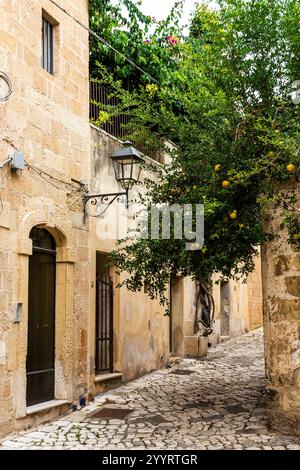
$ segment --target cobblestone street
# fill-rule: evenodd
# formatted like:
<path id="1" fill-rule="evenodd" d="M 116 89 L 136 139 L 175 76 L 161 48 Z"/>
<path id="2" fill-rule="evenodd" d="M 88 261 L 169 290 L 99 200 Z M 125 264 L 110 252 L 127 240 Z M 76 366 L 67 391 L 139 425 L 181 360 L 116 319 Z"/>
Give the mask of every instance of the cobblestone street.
<path id="1" fill-rule="evenodd" d="M 61 419 L 3 442 L 1 449 L 176 449 L 207 450 L 230 449 L 239 450 L 262 449 L 269 450 L 300 449 L 300 437 L 283 436 L 267 431 L 266 421 L 264 387 L 265 387 L 262 331 L 258 330 L 253 333 L 222 343 L 210 351 L 208 357 L 201 360 L 185 359 L 169 368 L 152 373 L 101 396 L 82 410 L 69 414 Z M 114 419 L 92 415 L 104 407 L 107 413 L 115 413 Z"/>

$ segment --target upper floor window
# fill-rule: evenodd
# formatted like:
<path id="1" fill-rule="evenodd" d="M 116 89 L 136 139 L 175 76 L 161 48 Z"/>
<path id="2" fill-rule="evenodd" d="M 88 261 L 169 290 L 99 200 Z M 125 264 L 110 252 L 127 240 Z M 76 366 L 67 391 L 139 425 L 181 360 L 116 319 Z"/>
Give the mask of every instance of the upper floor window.
<path id="1" fill-rule="evenodd" d="M 42 67 L 50 73 L 54 75 L 54 26 L 47 19 L 43 17 L 42 20 Z"/>

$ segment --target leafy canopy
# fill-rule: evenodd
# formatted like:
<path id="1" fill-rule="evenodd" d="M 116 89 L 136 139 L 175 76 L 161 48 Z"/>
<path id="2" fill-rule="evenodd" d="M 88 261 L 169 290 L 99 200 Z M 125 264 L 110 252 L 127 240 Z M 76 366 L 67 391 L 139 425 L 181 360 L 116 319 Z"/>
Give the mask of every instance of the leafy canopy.
<path id="1" fill-rule="evenodd" d="M 108 46 L 102 43 L 94 36 L 90 36 L 90 75 L 96 79 L 99 75 L 99 68 L 105 67 L 111 74 L 114 80 L 120 80 L 125 88 L 133 89 L 141 83 L 148 83 L 149 79 L 124 59 L 124 55 L 144 70 L 159 82 L 166 79 L 169 72 L 175 69 L 176 65 L 172 59 L 175 47 L 171 50 L 170 43 L 176 43 L 176 36 L 180 31 L 180 18 L 183 6 L 184 0 L 175 1 L 172 9 L 169 15 L 165 20 L 159 21 L 154 17 L 144 15 L 140 9 L 141 1 L 127 0 L 120 0 L 113 2 L 109 0 L 90 0 L 90 28 L 122 54 L 117 54 Z"/>
<path id="2" fill-rule="evenodd" d="M 215 272 L 227 278 L 244 276 L 253 270 L 256 248 L 275 235 L 266 233 L 264 226 L 265 214 L 272 203 L 282 208 L 282 228 L 287 227 L 290 243 L 300 245 L 300 230 L 295 193 L 300 162 L 299 145 L 300 130 L 299 109 L 290 99 L 293 81 L 300 79 L 300 37 L 299 30 L 300 0 L 218 0 L 219 8 L 213 10 L 203 5 L 198 5 L 192 18 L 188 38 L 177 32 L 180 41 L 166 47 L 159 42 L 161 30 L 153 32 L 150 42 L 146 42 L 147 22 L 129 8 L 131 25 L 139 18 L 133 37 L 128 31 L 109 26 L 109 32 L 120 38 L 120 44 L 136 61 L 141 54 L 143 68 L 158 80 L 158 84 L 150 83 L 148 78 L 115 62 L 107 64 L 121 104 L 114 112 L 127 113 L 148 143 L 156 141 L 163 147 L 166 138 L 176 144 L 171 163 L 157 172 L 156 180 L 146 180 L 147 193 L 144 198 L 146 203 L 187 204 L 205 204 L 205 247 L 189 251 L 185 249 L 186 240 L 166 240 L 136 239 L 120 243 L 110 258 L 119 270 L 129 273 L 124 283 L 129 289 L 140 290 L 146 279 L 151 297 L 159 296 L 164 304 L 164 290 L 173 275 L 191 276 L 201 282 L 208 283 Z M 129 92 L 124 90 L 123 72 L 134 85 Z M 175 8 L 173 15 L 178 17 L 180 11 Z M 165 23 L 164 35 L 169 26 Z M 101 53 L 96 59 L 101 62 Z"/>

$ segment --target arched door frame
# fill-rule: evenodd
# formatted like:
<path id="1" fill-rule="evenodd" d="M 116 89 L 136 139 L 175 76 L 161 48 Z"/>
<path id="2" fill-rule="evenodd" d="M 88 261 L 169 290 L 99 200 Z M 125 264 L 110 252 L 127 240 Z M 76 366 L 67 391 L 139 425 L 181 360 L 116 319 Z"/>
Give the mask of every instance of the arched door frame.
<path id="1" fill-rule="evenodd" d="M 27 381 L 26 400 L 27 406 L 34 405 L 55 399 L 55 309 L 56 287 L 56 243 L 53 237 L 48 230 L 40 227 L 34 227 L 29 234 L 33 242 L 33 253 L 29 260 L 29 294 L 28 317 L 28 329 L 27 350 L 26 373 Z"/>
<path id="2" fill-rule="evenodd" d="M 29 258 L 32 254 L 32 241 L 30 237 L 31 229 L 36 226 L 48 230 L 54 238 L 56 243 L 56 291 L 55 314 L 55 399 L 73 401 L 73 371 L 74 331 L 73 299 L 74 291 L 74 265 L 76 257 L 72 242 L 72 226 L 64 222 L 64 213 L 59 217 L 55 216 L 54 212 L 46 209 L 27 214 L 20 225 L 17 251 L 18 255 L 18 275 L 17 301 L 23 305 L 23 311 L 21 320 L 17 327 L 16 333 L 18 340 L 15 347 L 17 368 L 14 373 L 14 389 L 19 391 L 14 398 L 14 405 L 17 418 L 25 417 L 27 413 L 26 408 L 26 367 L 28 324 L 28 290 L 29 268 Z"/>

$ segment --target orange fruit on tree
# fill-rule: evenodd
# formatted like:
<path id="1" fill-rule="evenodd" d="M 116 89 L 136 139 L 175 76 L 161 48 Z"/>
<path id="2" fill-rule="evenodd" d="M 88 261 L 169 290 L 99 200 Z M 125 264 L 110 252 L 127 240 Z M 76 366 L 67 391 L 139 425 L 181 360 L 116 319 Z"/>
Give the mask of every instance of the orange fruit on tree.
<path id="1" fill-rule="evenodd" d="M 290 173 L 294 173 L 296 169 L 295 165 L 294 165 L 291 163 L 287 165 L 287 171 Z"/>
<path id="2" fill-rule="evenodd" d="M 229 215 L 231 220 L 236 220 L 238 216 L 237 211 L 236 210 L 232 211 Z"/>
<path id="3" fill-rule="evenodd" d="M 225 179 L 222 183 L 222 187 L 225 189 L 229 188 L 231 184 L 230 181 L 226 180 Z"/>
<path id="4" fill-rule="evenodd" d="M 217 164 L 216 166 L 215 164 L 215 171 L 218 172 L 221 170 L 221 164 Z"/>

